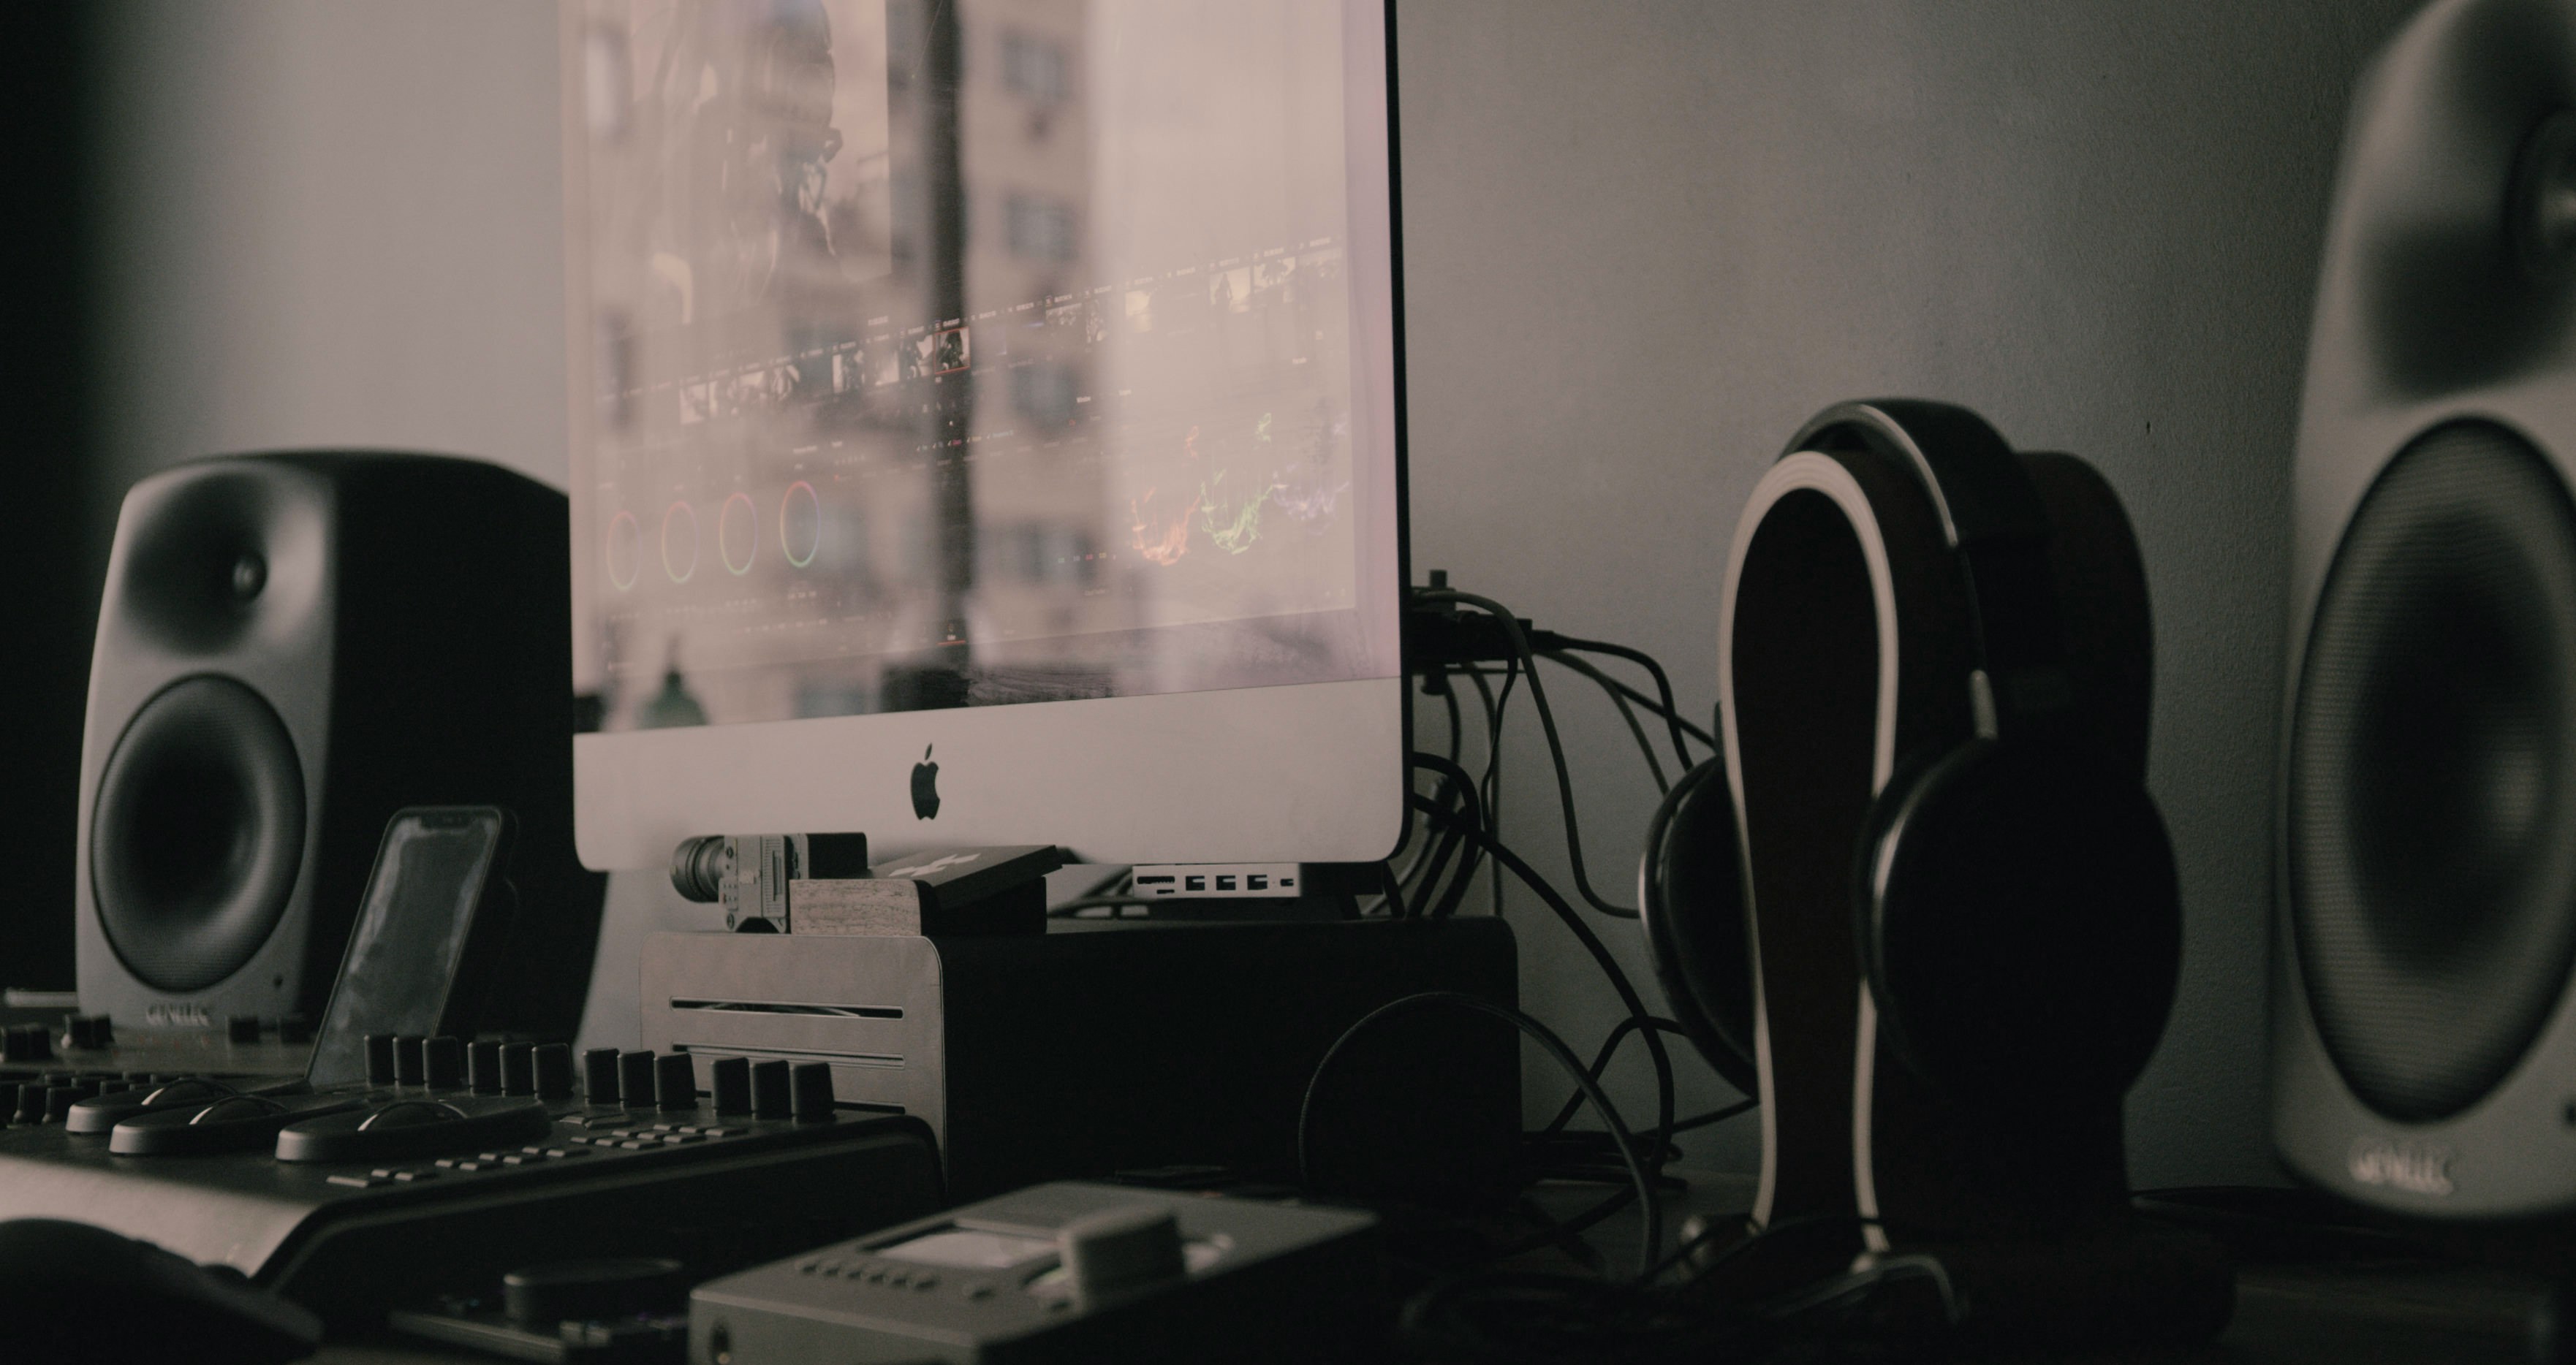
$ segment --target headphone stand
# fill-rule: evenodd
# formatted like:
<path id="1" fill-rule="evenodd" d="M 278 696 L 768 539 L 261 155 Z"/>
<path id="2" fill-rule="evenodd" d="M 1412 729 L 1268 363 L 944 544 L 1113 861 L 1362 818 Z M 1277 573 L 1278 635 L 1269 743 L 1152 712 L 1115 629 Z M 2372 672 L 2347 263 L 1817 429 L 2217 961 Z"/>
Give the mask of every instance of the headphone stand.
<path id="1" fill-rule="evenodd" d="M 2233 1274 L 2214 1240 L 2145 1223 L 2128 1203 L 2120 1101 L 2161 1035 L 2178 972 L 2180 928 L 2170 849 L 2143 784 L 2150 666 L 2143 569 L 2119 502 L 2096 472 L 2072 456 L 2016 453 L 1972 412 L 1905 400 L 1836 406 L 1807 425 L 1755 491 L 1736 532 L 1722 612 L 1721 711 L 1729 803 L 1742 877 L 1661 878 L 1701 888 L 1706 904 L 1659 903 L 1651 870 L 1730 843 L 1709 816 L 1676 811 L 1648 851 L 1650 942 L 1712 941 L 1736 924 L 1749 944 L 1765 1148 L 1762 1181 L 1742 1239 L 1707 1249 L 1702 1293 L 1741 1301 L 1826 1293 L 1845 1276 L 1909 1277 L 1925 1288 L 1884 1300 L 1879 1309 L 1989 1345 L 2052 1348 L 2207 1341 L 2232 1311 Z M 1725 965 L 1705 953 L 1658 967 L 1688 985 L 1677 1014 L 1745 987 L 1701 978 Z"/>

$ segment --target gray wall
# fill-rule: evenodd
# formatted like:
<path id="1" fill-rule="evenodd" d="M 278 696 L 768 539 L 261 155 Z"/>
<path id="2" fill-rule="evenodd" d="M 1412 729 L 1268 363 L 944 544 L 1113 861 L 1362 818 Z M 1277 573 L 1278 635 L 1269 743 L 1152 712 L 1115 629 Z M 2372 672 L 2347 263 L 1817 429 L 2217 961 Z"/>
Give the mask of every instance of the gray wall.
<path id="1" fill-rule="evenodd" d="M 2146 1184 L 2269 1178 L 2261 1118 L 2266 792 L 2275 744 L 2289 455 L 2315 255 L 2344 102 L 2358 64 L 2411 5 L 2400 1 L 1746 0 L 1734 4 L 1415 0 L 1401 24 L 1415 559 L 1554 628 L 1638 644 L 1667 659 L 1694 713 L 1711 707 L 1717 577 L 1741 501 L 1788 431 L 1832 399 L 1904 392 L 1973 404 L 2023 446 L 2068 448 L 2097 461 L 2127 501 L 2148 556 L 2160 658 L 2152 779 L 2182 856 L 2188 978 L 2164 1048 L 2132 1103 L 2135 1179 Z M 186 454 L 284 444 L 408 445 L 485 454 L 559 483 L 565 476 L 552 12 L 545 4 L 126 0 L 112 35 L 117 276 L 107 441 L 116 482 Z M 1652 793 L 1624 733 L 1596 698 L 1558 680 L 1596 882 L 1624 900 Z M 1616 1017 L 1610 996 L 1569 938 L 1520 897 L 1525 1003 L 1586 1049 Z M 1507 743 L 1509 841 L 1561 872 L 1561 837 L 1526 709 Z M 669 912 L 647 880 L 618 887 L 612 943 Z M 1755 1131 L 1749 1122 L 1700 1141 L 1701 1158 L 1749 1166 Z M 1642 1113 L 1645 1070 L 1632 1059 L 1615 1072 L 1622 1104 Z M 1725 1097 L 1685 1054 L 1686 1104 Z M 1644 959 L 1620 925 L 1607 930 L 1642 983 Z M 1534 1104 L 1561 1084 L 1533 1068 Z"/>
<path id="2" fill-rule="evenodd" d="M 120 0 L 102 38 L 106 144 L 121 151 L 105 186 L 107 322 L 101 409 L 115 488 L 172 459 L 285 445 L 399 447 L 482 455 L 562 487 L 567 475 L 556 12 L 530 0 L 300 0 Z"/>
<path id="3" fill-rule="evenodd" d="M 2151 779 L 2178 848 L 2187 915 L 2186 979 L 2164 1047 L 2132 1100 L 2133 1178 L 2146 1185 L 2269 1178 L 2261 1116 L 2267 812 L 2280 683 L 2288 467 L 2313 276 L 2344 103 L 2358 65 L 2412 5 L 2321 0 L 2174 2 L 1569 4 L 1463 2 L 1413 5 L 1401 31 L 1415 556 L 1551 627 L 1638 644 L 1666 659 L 1698 714 L 1713 706 L 1717 589 L 1737 513 L 1769 457 L 1807 415 L 1840 397 L 1939 396 L 1979 408 L 2019 445 L 2074 450 L 2097 463 L 2127 503 L 2147 557 L 2159 653 Z M 1628 869 L 1652 798 L 1617 720 L 1569 684 L 1589 863 Z M 1596 1038 L 1616 1015 L 1568 936 L 1521 913 L 1528 1005 L 1572 1036 Z M 1513 843 L 1537 851 L 1562 838 L 1544 789 L 1523 782 L 1506 814 Z M 1504 762 L 1534 778 L 1545 760 L 1524 729 Z M 1757 1138 L 1749 1123 L 1710 1144 L 1727 1159 L 1748 1159 Z M 1643 1096 L 1643 1066 L 1628 1067 L 1626 1095 Z"/>

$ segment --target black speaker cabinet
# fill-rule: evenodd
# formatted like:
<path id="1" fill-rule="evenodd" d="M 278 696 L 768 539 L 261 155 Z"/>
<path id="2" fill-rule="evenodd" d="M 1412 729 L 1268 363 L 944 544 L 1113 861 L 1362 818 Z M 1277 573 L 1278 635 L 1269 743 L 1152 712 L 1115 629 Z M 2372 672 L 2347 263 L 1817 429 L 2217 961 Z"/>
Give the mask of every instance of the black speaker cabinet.
<path id="1" fill-rule="evenodd" d="M 501 804 L 519 815 L 520 952 L 560 967 L 528 978 L 533 997 L 587 972 L 598 902 L 571 860 L 568 514 L 564 495 L 495 465 L 398 454 L 287 454 L 198 460 L 143 479 L 126 496 L 117 526 L 95 641 L 78 793 L 77 974 L 83 1008 L 136 1024 L 221 1027 L 228 1016 L 320 1015 L 385 824 L 396 809 L 415 804 Z M 525 997 L 529 1024 L 570 1023 L 579 1004 Z"/>
<path id="2" fill-rule="evenodd" d="M 2275 1142 L 2297 1174 L 2360 1202 L 2427 1216 L 2489 1218 L 2576 1210 L 2576 713 L 2576 110 L 2576 4 L 2561 0 L 2444 0 L 2423 10 L 2366 72 L 2350 120 L 2329 224 L 2296 453 L 2288 694 L 2277 824 L 2277 951 L 2272 1034 Z"/>

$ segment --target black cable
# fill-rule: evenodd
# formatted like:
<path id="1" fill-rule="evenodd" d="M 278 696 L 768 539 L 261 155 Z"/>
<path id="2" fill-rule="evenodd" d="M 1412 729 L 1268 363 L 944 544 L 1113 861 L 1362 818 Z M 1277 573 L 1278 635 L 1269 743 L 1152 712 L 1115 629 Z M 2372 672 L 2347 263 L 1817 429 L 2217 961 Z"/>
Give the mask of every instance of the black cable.
<path id="1" fill-rule="evenodd" d="M 1599 965 L 1631 1017 L 1642 1019 L 1654 1018 L 1622 968 L 1579 913 L 1527 863 L 1486 832 L 1461 823 L 1456 826 L 1466 831 L 1498 865 L 1511 871 L 1563 921 Z M 1655 1069 L 1658 1087 L 1657 1132 L 1669 1132 L 1674 1115 L 1674 1078 L 1669 1054 L 1658 1031 L 1647 1027 L 1641 1031 Z M 1426 799 L 1414 798 L 1424 808 L 1438 814 Z M 1633 1159 L 1633 1153 L 1623 1152 L 1623 1159 Z M 1592 1085 L 1588 1073 L 1584 1084 Z"/>
<path id="2" fill-rule="evenodd" d="M 1460 878 L 1450 874 L 1450 862 L 1464 845 L 1463 840 L 1452 832 L 1445 835 L 1431 853 L 1428 866 L 1421 879 L 1423 894 L 1421 913 L 1434 918 L 1445 918 L 1454 912 Z M 1449 891 L 1441 890 L 1444 880 L 1452 885 Z M 1473 875 L 1470 868 L 1466 875 Z"/>
<path id="3" fill-rule="evenodd" d="M 1597 1052 L 1588 1070 L 1596 1081 L 1603 1077 L 1620 1044 L 1631 1034 L 1645 1028 L 1685 1038 L 1689 1036 L 1686 1029 L 1676 1021 L 1650 1015 L 1641 1021 L 1635 1014 L 1618 1021 Z M 1561 1131 L 1579 1107 L 1580 1094 L 1569 1098 L 1556 1115 L 1541 1131 L 1553 1134 Z M 1658 1136 L 1669 1137 L 1668 1133 L 1659 1130 Z"/>
<path id="4" fill-rule="evenodd" d="M 1460 765 L 1454 755 L 1445 758 L 1416 750 L 1408 759 L 1411 767 L 1429 771 L 1439 778 L 1443 808 L 1462 807 L 1466 817 L 1480 829 L 1488 826 L 1482 803 L 1473 780 Z"/>
<path id="5" fill-rule="evenodd" d="M 1403 898 L 1403 889 L 1394 868 L 1388 862 L 1382 861 L 1377 864 L 1386 904 L 1391 916 L 1399 919 L 1412 917 L 1412 912 Z"/>
<path id="6" fill-rule="evenodd" d="M 1416 1358 L 1515 1365 L 1564 1365 L 1568 1362 L 1749 1362 L 1773 1359 L 1780 1332 L 1754 1312 L 1738 1305 L 1682 1302 L 1669 1294 L 1589 1276 L 1534 1271 L 1488 1271 L 1445 1280 L 1406 1302 L 1398 1327 Z"/>
<path id="7" fill-rule="evenodd" d="M 1468 851 L 1448 889 L 1434 904 L 1428 913 L 1435 918 L 1450 918 L 1462 902 L 1478 866 L 1477 849 L 1453 826 L 1440 845 L 1426 887 L 1435 885 L 1448 860 L 1461 847 Z M 1433 755 L 1417 753 L 1412 756 L 1412 766 L 1429 770 L 1441 777 L 1444 791 L 1454 793 L 1465 808 L 1462 814 L 1467 823 L 1478 829 L 1489 829 L 1473 787 L 1464 770 L 1452 759 L 1442 760 Z"/>
<path id="8" fill-rule="evenodd" d="M 1605 900 L 1590 886 L 1583 857 L 1577 812 L 1566 755 L 1535 664 L 1536 657 L 1517 619 L 1500 603 L 1480 595 L 1446 588 L 1422 590 L 1415 600 L 1426 602 L 1454 602 L 1478 608 L 1491 615 L 1512 643 L 1517 656 L 1528 675 L 1533 702 L 1546 737 L 1555 772 L 1565 830 L 1571 875 L 1579 895 L 1598 912 L 1615 918 L 1636 919 L 1639 911 Z"/>
<path id="9" fill-rule="evenodd" d="M 1415 885 L 1435 849 L 1435 845 L 1426 840 L 1422 845 L 1413 848 L 1403 867 L 1396 874 L 1398 884 L 1408 888 Z M 1404 842 L 1398 845 L 1399 852 L 1412 843 L 1410 827 L 1411 820 L 1408 812 L 1408 829 Z M 1387 861 L 1392 865 L 1392 855 Z"/>
<path id="10" fill-rule="evenodd" d="M 1696 724 L 1686 717 L 1667 710 L 1660 702 L 1612 675 L 1610 685 L 1640 708 L 1676 726 L 1685 734 L 1714 751 L 1719 747 L 1712 733 Z"/>
<path id="11" fill-rule="evenodd" d="M 1783 1234 L 1817 1227 L 1847 1225 L 1860 1229 L 1880 1225 L 1879 1220 L 1854 1213 L 1814 1213 L 1779 1220 L 1753 1231 L 1743 1240 L 1727 1248 L 1705 1264 L 1695 1267 L 1690 1278 L 1694 1281 L 1705 1278 L 1747 1254 L 1755 1247 Z M 1728 1223 L 1721 1221 L 1712 1223 L 1695 1236 L 1686 1238 L 1658 1262 L 1644 1279 L 1646 1283 L 1686 1259 L 1701 1246 L 1727 1229 Z"/>
<path id="12" fill-rule="evenodd" d="M 1635 1190 L 1623 1182 L 1618 1190 L 1566 1220 L 1554 1219 L 1526 1195 L 1518 1203 L 1515 1210 L 1536 1229 L 1536 1236 L 1492 1253 L 1491 1260 L 1499 1263 L 1546 1247 L 1555 1247 L 1586 1268 L 1598 1273 L 1601 1268 L 1597 1251 L 1580 1235 L 1635 1202 Z"/>
<path id="13" fill-rule="evenodd" d="M 1603 688 L 1632 733 L 1644 758 L 1660 795 L 1671 789 L 1661 763 L 1631 705 L 1607 674 L 1573 655 L 1558 651 L 1545 651 L 1541 656 L 1588 677 Z M 1687 750 L 1682 750 L 1683 771 L 1688 771 Z"/>
<path id="14" fill-rule="evenodd" d="M 1785 1322 L 1823 1310 L 1844 1308 L 1889 1281 L 1918 1276 L 1932 1282 L 1941 1304 L 1941 1328 L 1957 1328 L 1966 1313 L 1946 1268 L 1935 1255 L 1910 1254 L 1878 1257 L 1870 1268 L 1845 1274 L 1764 1302 L 1761 1312 L 1776 1322 Z M 1920 1340 L 1923 1324 L 1910 1334 Z"/>
<path id="15" fill-rule="evenodd" d="M 1663 1133 L 1667 1146 L 1667 1159 L 1680 1159 L 1680 1150 L 1668 1145 L 1672 1137 L 1747 1114 L 1762 1107 L 1762 1100 L 1745 1097 L 1731 1105 L 1719 1105 L 1708 1112 L 1672 1121 L 1672 1133 Z M 1565 1133 L 1564 1125 L 1577 1111 L 1583 1095 L 1574 1095 L 1574 1099 L 1548 1123 L 1548 1128 L 1540 1128 L 1540 1135 L 1555 1138 L 1597 1138 L 1601 1133 Z M 1631 1033 L 1633 1020 L 1620 1020 L 1621 1028 L 1615 1028 L 1600 1056 L 1592 1062 L 1592 1079 L 1602 1078 L 1602 1061 L 1607 1061 L 1607 1051 L 1616 1047 L 1625 1033 Z M 1667 1028 L 1663 1033 L 1681 1033 L 1677 1028 Z"/>
<path id="16" fill-rule="evenodd" d="M 1435 918 L 1445 918 L 1452 914 L 1463 891 L 1463 878 L 1472 875 L 1472 865 L 1455 877 L 1450 874 L 1450 862 L 1464 845 L 1464 840 L 1453 829 L 1441 834 L 1437 844 L 1428 848 L 1428 865 L 1421 878 L 1422 898 L 1417 904 L 1420 913 Z M 1446 799 L 1454 789 L 1444 779 L 1441 790 Z M 1449 883 L 1449 890 L 1441 890 L 1444 880 Z M 1444 798 L 1444 806 L 1451 803 Z"/>
<path id="17" fill-rule="evenodd" d="M 1417 884 L 1417 879 L 1431 862 L 1438 845 L 1427 830 L 1420 845 L 1415 844 L 1412 812 L 1408 809 L 1403 833 L 1395 853 L 1402 853 L 1410 847 L 1411 852 L 1400 869 L 1394 871 L 1394 882 L 1397 887 L 1409 890 Z M 1395 854 L 1390 854 L 1384 865 L 1392 868 Z"/>
<path id="18" fill-rule="evenodd" d="M 1460 761 L 1463 750 L 1463 712 L 1454 687 L 1444 685 L 1441 693 L 1446 706 L 1449 744 L 1448 756 L 1453 763 Z"/>
<path id="19" fill-rule="evenodd" d="M 1314 1184 L 1309 1147 L 1311 1109 L 1325 1072 L 1353 1038 L 1374 1023 L 1395 1014 L 1437 1004 L 1471 1010 L 1511 1023 L 1558 1062 L 1582 1087 L 1617 1140 L 1634 1185 L 1643 1215 L 1638 1263 L 1641 1274 L 1651 1273 L 1661 1241 L 1661 1216 L 1648 1176 L 1636 1156 L 1634 1139 L 1605 1093 L 1584 1073 L 1581 1063 L 1554 1032 L 1524 1012 L 1461 992 L 1437 991 L 1407 995 L 1375 1008 L 1345 1029 L 1316 1064 L 1301 1099 L 1296 1136 L 1298 1169 L 1301 1186 Z"/>
<path id="20" fill-rule="evenodd" d="M 1747 1097 L 1736 1102 L 1702 1114 L 1675 1121 L 1671 1131 L 1675 1134 L 1709 1126 L 1734 1118 L 1759 1107 L 1759 1098 Z"/>
<path id="21" fill-rule="evenodd" d="M 1683 722 L 1679 713 L 1674 691 L 1663 667 L 1652 656 L 1631 647 L 1551 633 L 1554 647 L 1563 650 L 1602 654 L 1629 660 L 1645 668 L 1654 679 L 1661 702 L 1661 710 L 1672 730 L 1671 739 L 1685 771 L 1693 765 L 1683 738 Z M 1717 744 L 1703 732 L 1702 737 L 1715 750 Z"/>
<path id="22" fill-rule="evenodd" d="M 1455 765 L 1463 754 L 1463 711 L 1454 686 L 1448 685 L 1444 676 L 1440 694 L 1445 704 L 1448 734 L 1448 758 Z M 1461 874 L 1462 884 L 1455 893 L 1440 897 L 1431 913 L 1436 917 L 1449 917 L 1464 894 L 1463 880 L 1472 875 L 1473 858 Z M 1456 844 L 1444 845 L 1436 858 L 1424 883 L 1427 888 L 1436 887 L 1440 876 L 1455 853 Z M 1408 834 L 1411 821 L 1407 819 Z"/>
<path id="23" fill-rule="evenodd" d="M 1431 683 L 1437 678 L 1443 682 L 1436 693 L 1444 702 L 1447 715 L 1448 757 L 1454 762 L 1458 761 L 1463 750 L 1463 712 L 1454 687 L 1445 685 L 1446 668 L 1441 668 L 1438 674 L 1424 674 L 1424 694 L 1431 694 Z M 1422 867 L 1429 850 L 1428 845 L 1415 851 L 1398 879 L 1405 885 L 1412 886 L 1414 876 Z M 1390 859 L 1413 848 L 1414 825 L 1409 812 L 1397 846 L 1389 855 Z"/>
<path id="24" fill-rule="evenodd" d="M 1606 1130 L 1582 1129 L 1547 1135 L 1524 1134 L 1523 1160 L 1535 1179 L 1588 1183 L 1626 1184 L 1625 1168 L 1612 1148 L 1612 1137 Z M 1640 1164 L 1652 1169 L 1678 1159 L 1678 1149 L 1667 1143 L 1657 1147 L 1649 1144 L 1650 1150 L 1640 1156 Z M 1657 1170 L 1652 1179 L 1657 1191 L 1669 1194 L 1685 1193 L 1689 1185 L 1681 1177 Z"/>
<path id="25" fill-rule="evenodd" d="M 1484 782 L 1487 786 L 1480 788 L 1486 829 L 1500 833 L 1501 807 L 1498 788 L 1492 786 L 1498 776 L 1500 757 L 1499 739 L 1502 722 L 1501 708 L 1481 669 L 1462 670 L 1476 688 L 1486 719 L 1489 745 Z M 1490 878 L 1491 912 L 1497 918 L 1504 916 L 1504 896 L 1502 879 L 1498 871 Z"/>
<path id="26" fill-rule="evenodd" d="M 1509 700 L 1520 675 L 1521 663 L 1516 659 L 1508 664 L 1502 675 L 1502 685 L 1488 710 L 1489 729 L 1487 762 L 1482 781 L 1481 795 L 1489 812 L 1499 812 L 1503 724 Z M 1494 817 L 1495 827 L 1499 828 L 1499 814 Z"/>
<path id="27" fill-rule="evenodd" d="M 1457 762 L 1418 752 L 1411 757 L 1412 767 L 1433 771 L 1443 779 L 1443 790 L 1456 793 L 1462 809 L 1455 814 L 1434 816 L 1433 823 L 1449 822 L 1448 839 L 1464 851 L 1457 871 L 1451 879 L 1450 887 L 1429 910 L 1432 918 L 1451 918 L 1463 902 L 1482 863 L 1482 847 L 1467 837 L 1466 829 L 1494 833 L 1491 815 L 1478 796 L 1472 779 Z M 1496 894 L 1496 914 L 1500 914 L 1500 894 Z"/>
<path id="28" fill-rule="evenodd" d="M 1538 1179 L 1561 1183 L 1615 1185 L 1624 1191 L 1628 1184 L 1624 1166 L 1611 1163 L 1606 1157 L 1603 1161 L 1586 1164 L 1560 1162 L 1548 1166 L 1537 1174 Z M 1678 1195 L 1687 1192 L 1688 1183 L 1677 1176 L 1663 1175 L 1655 1178 L 1655 1187 L 1661 1195 Z M 1608 1133 L 1595 1131 L 1592 1135 L 1603 1139 L 1601 1146 L 1606 1155 L 1609 1146 Z"/>
<path id="29" fill-rule="evenodd" d="M 1457 872 L 1451 877 L 1449 889 L 1433 907 L 1430 913 L 1433 918 L 1445 919 L 1454 916 L 1472 887 L 1475 874 L 1481 869 L 1480 850 L 1462 837 L 1460 843 L 1465 852 Z"/>
<path id="30" fill-rule="evenodd" d="M 1488 1271 L 1447 1279 L 1407 1301 L 1398 1328 L 1419 1358 L 1500 1365 L 1562 1365 L 1566 1362 L 1642 1362 L 1873 1361 L 1949 1355 L 1941 1341 L 1960 1326 L 1968 1310 L 1937 1256 L 1912 1254 L 1878 1257 L 1869 1269 L 1836 1274 L 1751 1300 L 1721 1300 L 1560 1272 Z M 1889 1313 L 1878 1292 L 1892 1283 L 1929 1280 L 1939 1303 L 1937 1318 L 1917 1311 Z"/>
<path id="31" fill-rule="evenodd" d="M 1719 747 L 1712 733 L 1693 722 L 1687 717 L 1670 711 L 1655 698 L 1613 675 L 1606 675 L 1609 686 L 1641 710 L 1680 729 L 1684 734 L 1714 751 Z M 1560 650 L 1542 650 L 1543 657 L 1566 653 Z"/>

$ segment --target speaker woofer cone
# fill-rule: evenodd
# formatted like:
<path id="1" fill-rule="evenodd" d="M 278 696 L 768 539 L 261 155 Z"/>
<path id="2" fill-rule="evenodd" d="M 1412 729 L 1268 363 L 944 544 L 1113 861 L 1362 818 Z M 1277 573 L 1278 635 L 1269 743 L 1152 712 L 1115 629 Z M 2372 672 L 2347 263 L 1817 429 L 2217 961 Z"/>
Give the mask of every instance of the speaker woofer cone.
<path id="1" fill-rule="evenodd" d="M 2447 1119 L 2489 1094 L 2531 1047 L 2576 965 L 2576 589 L 2576 508 L 2544 456 L 2518 435 L 2493 423 L 2462 420 L 2427 431 L 2392 459 L 2351 520 L 2320 595 L 2293 715 L 2287 791 L 2287 894 L 2299 968 L 2322 1045 L 2355 1096 L 2381 1116 L 2406 1123 Z"/>
<path id="2" fill-rule="evenodd" d="M 100 924 L 113 950 L 138 979 L 164 992 L 187 993 L 216 985 L 246 964 L 273 932 L 293 893 L 305 841 L 305 792 L 295 747 L 277 713 L 252 689 L 228 679 L 202 674 L 173 684 L 144 704 L 120 737 L 100 780 L 93 813 L 89 855 Z"/>

